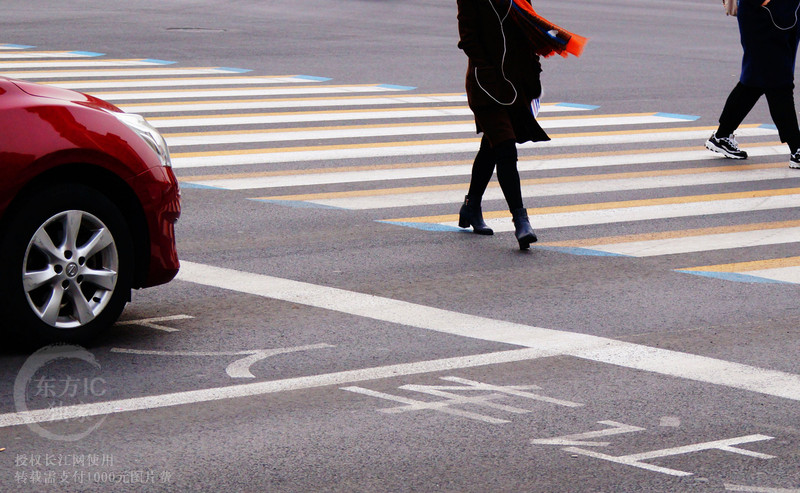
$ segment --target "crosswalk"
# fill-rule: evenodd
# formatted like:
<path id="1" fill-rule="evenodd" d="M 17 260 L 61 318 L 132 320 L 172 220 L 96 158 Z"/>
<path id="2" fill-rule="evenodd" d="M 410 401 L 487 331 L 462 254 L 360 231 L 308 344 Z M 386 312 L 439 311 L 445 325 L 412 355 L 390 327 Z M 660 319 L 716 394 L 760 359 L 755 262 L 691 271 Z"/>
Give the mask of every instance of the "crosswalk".
<path id="1" fill-rule="evenodd" d="M 478 138 L 464 94 L 424 94 L 411 87 L 377 83 L 341 83 L 325 77 L 301 75 L 255 75 L 250 70 L 227 67 L 189 67 L 159 59 L 113 59 L 99 53 L 79 51 L 39 51 L 29 46 L 0 44 L 0 74 L 92 94 L 143 116 L 163 132 L 171 150 L 174 168 L 184 187 L 230 190 L 258 202 L 367 212 L 383 223 L 444 234 L 460 230 L 456 213 L 466 191 Z M 791 219 L 800 203 L 800 173 L 786 166 L 787 151 L 772 125 L 745 124 L 737 133 L 752 158 L 744 163 L 724 160 L 701 147 L 713 128 L 713 121 L 701 126 L 697 117 L 659 111 L 669 108 L 647 108 L 645 113 L 606 114 L 597 106 L 573 102 L 543 103 L 540 118 L 552 141 L 519 146 L 522 189 L 534 226 L 543 240 L 534 247 L 576 255 L 673 258 L 676 272 L 744 282 L 800 283 L 800 256 L 770 257 L 766 246 L 785 246 L 784 253 L 800 242 L 800 217 Z M 484 198 L 484 215 L 489 225 L 499 233 L 514 231 L 500 189 L 493 181 Z M 726 259 L 712 265 L 698 265 L 705 258 Z M 783 221 L 773 221 L 769 213 L 779 211 Z M 700 255 L 709 252 L 721 252 L 712 258 Z"/>

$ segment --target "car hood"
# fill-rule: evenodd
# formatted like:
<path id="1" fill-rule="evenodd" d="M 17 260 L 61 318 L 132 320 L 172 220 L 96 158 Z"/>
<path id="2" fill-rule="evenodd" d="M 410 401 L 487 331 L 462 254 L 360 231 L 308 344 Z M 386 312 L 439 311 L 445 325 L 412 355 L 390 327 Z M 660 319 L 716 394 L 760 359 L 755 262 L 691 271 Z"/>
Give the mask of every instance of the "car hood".
<path id="1" fill-rule="evenodd" d="M 98 108 L 116 112 L 122 111 L 115 106 L 93 96 L 70 90 L 42 84 L 38 84 L 14 79 L 5 79 L 11 82 L 24 92 L 32 96 L 71 102 L 76 104 Z"/>

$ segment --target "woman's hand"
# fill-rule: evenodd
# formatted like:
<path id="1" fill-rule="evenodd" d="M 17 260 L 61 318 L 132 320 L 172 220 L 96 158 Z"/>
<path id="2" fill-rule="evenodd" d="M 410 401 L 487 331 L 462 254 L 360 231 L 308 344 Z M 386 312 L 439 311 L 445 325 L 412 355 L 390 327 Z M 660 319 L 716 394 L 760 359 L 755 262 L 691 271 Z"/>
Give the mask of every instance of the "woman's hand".
<path id="1" fill-rule="evenodd" d="M 737 0 L 723 0 L 723 4 L 726 12 L 726 15 L 731 16 L 736 16 L 738 11 L 738 7 Z"/>

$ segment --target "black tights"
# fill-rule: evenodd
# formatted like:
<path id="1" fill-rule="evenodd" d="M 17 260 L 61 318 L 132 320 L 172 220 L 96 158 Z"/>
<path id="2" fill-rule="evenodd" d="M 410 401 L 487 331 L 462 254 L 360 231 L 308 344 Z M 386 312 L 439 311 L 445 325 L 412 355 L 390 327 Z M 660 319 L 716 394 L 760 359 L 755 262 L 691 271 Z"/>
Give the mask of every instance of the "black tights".
<path id="1" fill-rule="evenodd" d="M 800 131 L 794 105 L 793 86 L 765 89 L 743 85 L 740 81 L 729 95 L 719 120 L 720 124 L 716 134 L 719 137 L 726 137 L 732 134 L 739 126 L 761 96 L 765 94 L 768 103 L 770 114 L 778 130 L 781 141 L 787 143 L 792 153 L 800 147 Z"/>
<path id="2" fill-rule="evenodd" d="M 485 134 L 482 139 L 479 151 L 475 158 L 472 169 L 472 175 L 468 195 L 477 199 L 482 197 L 494 172 L 495 164 L 497 165 L 497 178 L 509 208 L 512 211 L 523 207 L 519 174 L 517 168 L 517 154 L 516 145 L 513 140 L 509 140 L 492 147 Z"/>

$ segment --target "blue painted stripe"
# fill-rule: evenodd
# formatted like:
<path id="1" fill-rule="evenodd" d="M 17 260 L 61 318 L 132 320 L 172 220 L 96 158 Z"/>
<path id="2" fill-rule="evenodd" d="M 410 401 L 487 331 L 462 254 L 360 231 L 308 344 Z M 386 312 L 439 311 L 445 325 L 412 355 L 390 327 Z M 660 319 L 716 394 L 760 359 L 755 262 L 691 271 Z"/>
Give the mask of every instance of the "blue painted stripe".
<path id="1" fill-rule="evenodd" d="M 729 272 L 694 271 L 684 270 L 675 270 L 677 272 L 724 280 L 737 282 L 750 283 L 777 284 L 792 284 L 786 282 L 744 274 Z"/>
<path id="2" fill-rule="evenodd" d="M 561 102 L 563 103 L 557 103 L 556 106 L 561 106 L 565 107 L 578 108 L 583 109 L 592 110 L 600 108 L 600 106 L 595 105 L 591 105 L 572 103 L 565 103 Z"/>
<path id="3" fill-rule="evenodd" d="M 464 229 L 433 223 L 400 222 L 384 220 L 379 220 L 378 222 L 417 229 L 427 231 L 451 232 L 456 231 L 469 231 Z"/>
<path id="4" fill-rule="evenodd" d="M 655 116 L 667 118 L 680 119 L 688 121 L 694 121 L 698 120 L 701 116 L 688 115 L 669 113 L 660 112 L 655 114 Z"/>
<path id="5" fill-rule="evenodd" d="M 26 49 L 35 48 L 35 46 L 26 45 L 8 44 L 3 44 L 2 46 L 7 48 L 20 49 Z"/>
<path id="6" fill-rule="evenodd" d="M 574 255 L 589 256 L 625 257 L 630 257 L 632 256 L 603 251 L 577 247 L 560 247 L 540 245 L 531 245 L 536 248 L 546 250 L 551 250 Z"/>
<path id="7" fill-rule="evenodd" d="M 142 62 L 145 62 L 159 64 L 164 65 L 177 63 L 173 61 L 168 61 L 156 59 L 143 59 Z"/>
<path id="8" fill-rule="evenodd" d="M 269 199 L 263 199 L 254 198 L 250 199 L 257 202 L 268 203 L 294 208 L 321 209 L 335 209 L 339 210 L 342 208 L 313 203 L 309 202 L 299 201 L 277 200 Z"/>
<path id="9" fill-rule="evenodd" d="M 417 87 L 409 86 L 394 85 L 388 84 L 379 84 L 378 87 L 379 87 L 396 90 L 413 90 Z"/>
<path id="10" fill-rule="evenodd" d="M 180 182 L 179 184 L 180 188 L 191 189 L 200 189 L 221 190 L 226 190 L 223 188 L 217 187 L 186 182 Z"/>
<path id="11" fill-rule="evenodd" d="M 253 70 L 249 69 L 236 68 L 226 67 L 218 67 L 217 69 L 219 70 L 231 72 L 236 73 L 243 73 L 250 72 Z"/>
<path id="12" fill-rule="evenodd" d="M 762 124 L 758 127 L 761 128 L 775 130 L 777 131 L 777 126 L 773 124 Z"/>
<path id="13" fill-rule="evenodd" d="M 303 75 L 298 75 L 294 76 L 296 78 L 313 81 L 319 81 L 321 82 L 333 80 L 331 78 Z"/>
<path id="14" fill-rule="evenodd" d="M 83 56 L 97 57 L 106 55 L 103 53 L 92 52 L 84 51 L 72 51 L 71 54 Z"/>

